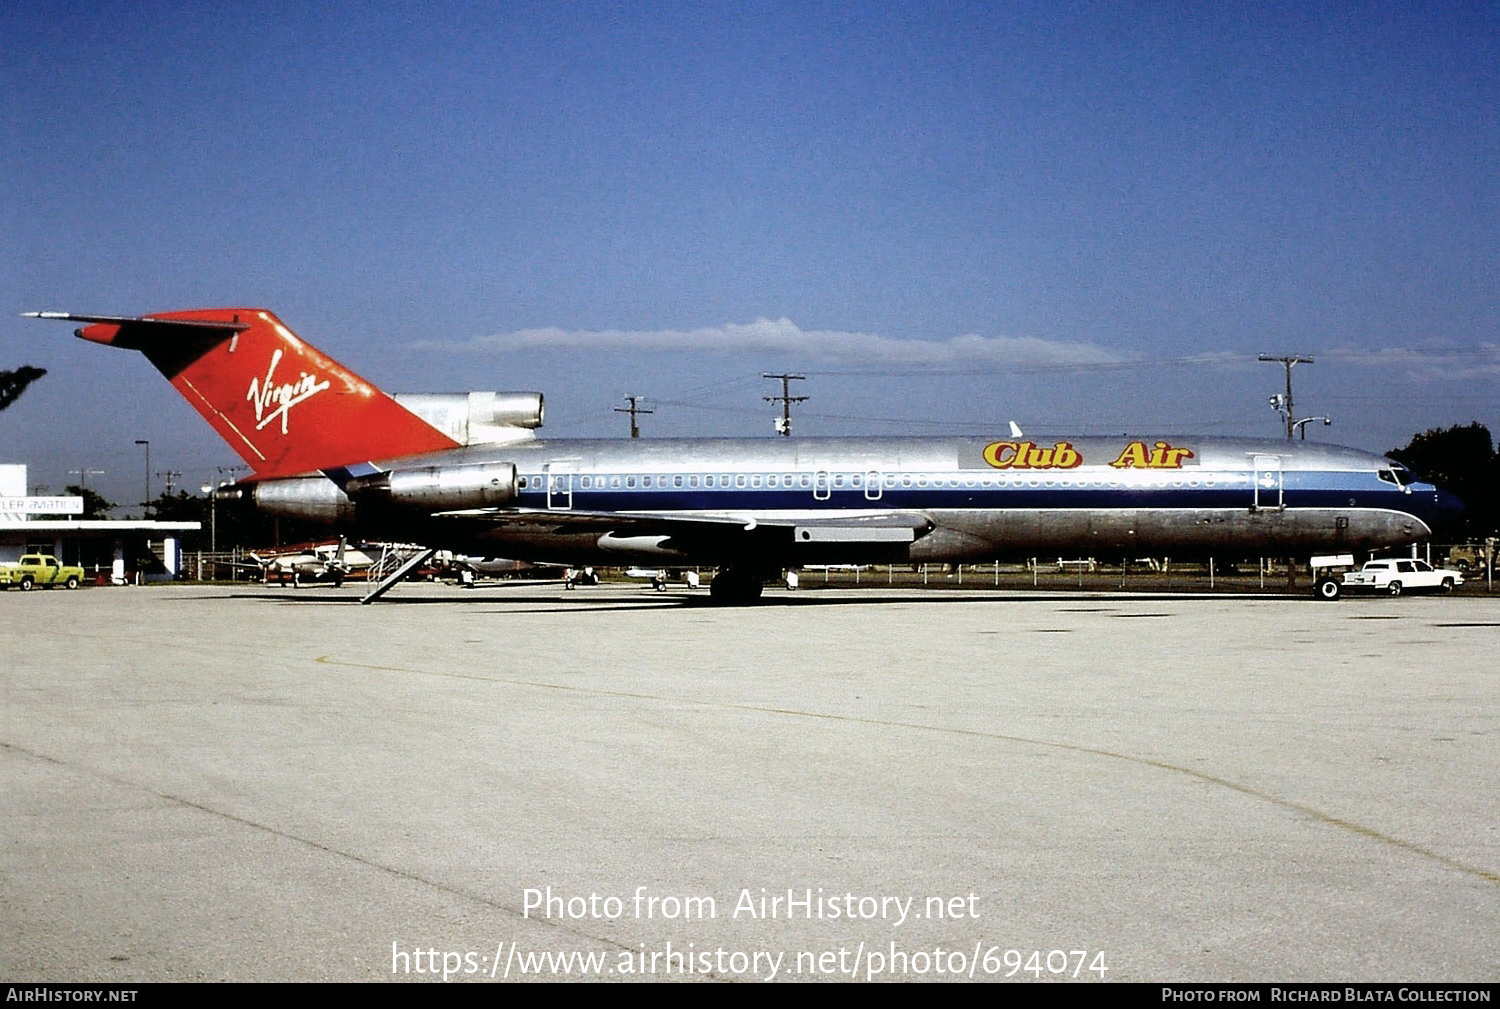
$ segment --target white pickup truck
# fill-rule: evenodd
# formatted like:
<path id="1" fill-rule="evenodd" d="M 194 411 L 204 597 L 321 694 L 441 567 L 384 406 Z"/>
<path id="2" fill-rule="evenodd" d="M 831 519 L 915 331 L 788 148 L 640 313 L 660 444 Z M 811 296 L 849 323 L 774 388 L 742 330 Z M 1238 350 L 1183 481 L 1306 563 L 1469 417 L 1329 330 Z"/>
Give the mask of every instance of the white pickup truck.
<path id="1" fill-rule="evenodd" d="M 1360 570 L 1343 575 L 1342 580 L 1329 577 L 1320 580 L 1317 585 L 1318 594 L 1324 599 L 1336 599 L 1345 590 L 1384 592 L 1396 597 L 1408 592 L 1423 591 L 1450 592 L 1464 581 L 1460 571 L 1443 568 L 1435 568 L 1422 560 L 1392 558 L 1368 561 Z"/>

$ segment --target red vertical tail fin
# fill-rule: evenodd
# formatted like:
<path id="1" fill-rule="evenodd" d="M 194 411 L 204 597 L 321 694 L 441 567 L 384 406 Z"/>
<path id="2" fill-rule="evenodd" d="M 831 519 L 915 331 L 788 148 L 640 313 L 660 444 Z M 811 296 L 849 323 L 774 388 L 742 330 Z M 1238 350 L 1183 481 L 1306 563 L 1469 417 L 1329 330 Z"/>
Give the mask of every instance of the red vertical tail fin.
<path id="1" fill-rule="evenodd" d="M 297 337 L 271 313 L 260 309 L 204 309 L 126 318 L 40 313 L 36 315 L 92 323 L 76 332 L 80 338 L 142 352 L 260 477 L 274 477 L 456 447 L 457 443 L 400 405 L 387 394 Z"/>

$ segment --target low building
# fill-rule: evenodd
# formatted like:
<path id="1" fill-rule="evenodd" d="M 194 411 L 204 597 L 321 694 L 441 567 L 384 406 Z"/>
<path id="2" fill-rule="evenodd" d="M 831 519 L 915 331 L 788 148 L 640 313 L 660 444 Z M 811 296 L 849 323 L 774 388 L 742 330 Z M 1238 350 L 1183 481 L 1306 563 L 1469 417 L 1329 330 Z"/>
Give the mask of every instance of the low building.
<path id="1" fill-rule="evenodd" d="M 26 464 L 0 464 L 0 563 L 15 563 L 26 553 L 51 553 L 67 564 L 80 566 L 100 580 L 122 585 L 139 580 L 167 580 L 176 578 L 181 570 L 181 534 L 201 529 L 200 522 L 84 519 L 82 497 L 29 495 Z"/>

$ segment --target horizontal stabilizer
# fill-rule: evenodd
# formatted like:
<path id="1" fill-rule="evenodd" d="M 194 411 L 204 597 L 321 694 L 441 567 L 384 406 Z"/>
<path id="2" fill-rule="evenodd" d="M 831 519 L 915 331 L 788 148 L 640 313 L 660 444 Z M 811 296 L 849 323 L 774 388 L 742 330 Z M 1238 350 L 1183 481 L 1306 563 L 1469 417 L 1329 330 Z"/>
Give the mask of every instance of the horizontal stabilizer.
<path id="1" fill-rule="evenodd" d="M 28 317 L 88 323 L 76 333 L 84 340 L 142 352 L 252 468 L 257 478 L 285 476 L 455 448 L 458 443 L 396 402 L 393 398 L 296 336 L 270 312 L 249 307 L 159 313 L 136 317 L 82 315 L 60 312 L 29 312 Z"/>

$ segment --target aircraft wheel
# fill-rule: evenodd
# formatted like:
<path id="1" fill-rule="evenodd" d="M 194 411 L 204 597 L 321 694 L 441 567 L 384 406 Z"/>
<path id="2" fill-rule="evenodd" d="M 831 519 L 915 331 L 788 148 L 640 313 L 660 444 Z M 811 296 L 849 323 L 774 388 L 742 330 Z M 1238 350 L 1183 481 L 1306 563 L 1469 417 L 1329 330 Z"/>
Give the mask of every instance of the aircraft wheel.
<path id="1" fill-rule="evenodd" d="M 77 576 L 69 576 L 65 583 L 65 587 L 70 590 L 74 590 L 79 588 L 80 582 Z"/>
<path id="2" fill-rule="evenodd" d="M 1319 581 L 1315 587 L 1315 594 L 1320 599 L 1328 601 L 1337 601 L 1341 595 L 1341 583 L 1335 578 L 1326 578 Z"/>
<path id="3" fill-rule="evenodd" d="M 1388 589 L 1390 596 L 1397 597 L 1402 595 L 1403 589 L 1401 582 L 1397 581 L 1393 581 L 1389 583 Z"/>
<path id="4" fill-rule="evenodd" d="M 716 603 L 722 605 L 741 605 L 753 602 L 761 596 L 763 589 L 763 583 L 759 578 L 738 569 L 726 569 L 716 574 L 710 584 L 710 597 Z"/>

